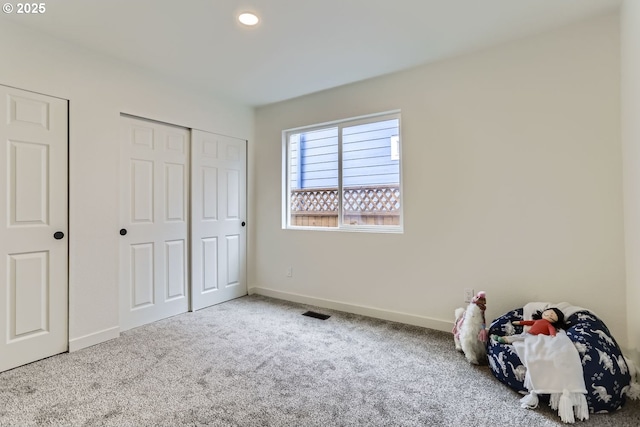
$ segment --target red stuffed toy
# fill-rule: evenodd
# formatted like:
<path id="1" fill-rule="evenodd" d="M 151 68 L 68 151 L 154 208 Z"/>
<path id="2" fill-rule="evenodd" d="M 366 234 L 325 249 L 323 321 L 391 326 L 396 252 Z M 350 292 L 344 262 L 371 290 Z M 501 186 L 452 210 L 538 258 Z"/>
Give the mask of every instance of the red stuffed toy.
<path id="1" fill-rule="evenodd" d="M 526 334 L 537 335 L 543 334 L 544 335 L 556 336 L 557 329 L 565 327 L 564 320 L 564 314 L 560 309 L 553 307 L 545 310 L 536 312 L 532 316 L 533 320 L 512 321 L 512 325 L 531 326 L 524 334 L 500 337 L 502 336 L 492 335 L 491 339 L 504 344 L 510 344 L 516 341 L 522 340 L 525 338 Z"/>

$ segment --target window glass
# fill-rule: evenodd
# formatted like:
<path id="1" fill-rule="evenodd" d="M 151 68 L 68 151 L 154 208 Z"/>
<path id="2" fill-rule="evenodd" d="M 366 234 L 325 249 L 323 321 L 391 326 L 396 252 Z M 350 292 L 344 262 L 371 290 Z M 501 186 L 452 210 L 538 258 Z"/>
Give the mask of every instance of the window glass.
<path id="1" fill-rule="evenodd" d="M 342 142 L 343 158 L 342 165 L 343 183 L 342 187 L 343 201 L 343 223 L 349 225 L 399 225 L 400 192 L 399 187 L 400 180 L 399 159 L 393 159 L 394 144 L 398 142 L 399 119 L 393 119 L 343 128 L 342 135 Z"/>
<path id="2" fill-rule="evenodd" d="M 284 132 L 287 170 L 286 179 L 286 189 L 285 226 L 289 228 L 305 227 L 336 229 L 355 229 L 383 231 L 401 231 L 402 222 L 401 207 L 401 180 L 400 119 L 398 113 L 351 119 L 324 126 L 320 125 Z"/>

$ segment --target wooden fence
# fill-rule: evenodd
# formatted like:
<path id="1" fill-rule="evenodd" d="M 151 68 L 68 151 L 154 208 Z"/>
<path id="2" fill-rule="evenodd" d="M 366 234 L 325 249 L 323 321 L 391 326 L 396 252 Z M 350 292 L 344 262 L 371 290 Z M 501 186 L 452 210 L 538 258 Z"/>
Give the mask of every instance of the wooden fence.
<path id="1" fill-rule="evenodd" d="M 398 185 L 388 185 L 384 186 L 369 186 L 349 187 L 343 189 L 343 224 L 352 225 L 399 225 L 400 215 L 400 190 Z M 316 188 L 312 189 L 292 190 L 290 195 L 291 211 L 291 225 L 302 226 L 337 227 L 339 205 L 338 192 L 337 188 Z"/>

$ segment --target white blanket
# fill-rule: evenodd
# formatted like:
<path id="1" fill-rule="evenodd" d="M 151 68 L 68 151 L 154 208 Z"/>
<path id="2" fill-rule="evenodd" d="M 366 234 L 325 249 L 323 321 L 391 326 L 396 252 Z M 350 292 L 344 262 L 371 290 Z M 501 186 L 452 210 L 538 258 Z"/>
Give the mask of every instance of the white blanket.
<path id="1" fill-rule="evenodd" d="M 573 423 L 576 418 L 583 420 L 588 419 L 589 414 L 585 395 L 587 391 L 585 385 L 582 366 L 578 352 L 573 344 L 564 331 L 560 330 L 555 337 L 544 335 L 537 335 L 525 334 L 524 341 L 514 341 L 513 346 L 526 369 L 525 384 L 531 394 L 521 399 L 522 407 L 537 408 L 537 394 L 551 394 L 551 407 L 557 410 L 563 422 Z"/>

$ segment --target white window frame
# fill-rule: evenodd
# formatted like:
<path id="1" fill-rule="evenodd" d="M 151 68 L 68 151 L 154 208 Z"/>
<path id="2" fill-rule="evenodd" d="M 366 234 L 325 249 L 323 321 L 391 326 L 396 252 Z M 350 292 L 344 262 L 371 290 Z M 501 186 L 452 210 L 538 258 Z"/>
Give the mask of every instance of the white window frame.
<path id="1" fill-rule="evenodd" d="M 404 227 L 403 215 L 405 196 L 402 175 L 403 164 L 402 157 L 402 127 L 400 110 L 393 110 L 384 112 L 333 121 L 288 129 L 282 131 L 282 229 L 291 230 L 304 230 L 352 232 L 387 233 L 404 233 Z M 399 220 L 399 225 L 357 225 L 343 224 L 343 188 L 342 177 L 343 173 L 342 154 L 342 128 L 391 119 L 398 119 L 398 134 L 399 178 L 400 199 Z M 308 132 L 327 128 L 330 127 L 338 127 L 338 196 L 339 202 L 337 227 L 311 226 L 298 226 L 290 224 L 291 212 L 291 204 L 290 200 L 291 188 L 289 156 L 289 135 L 297 133 Z"/>

